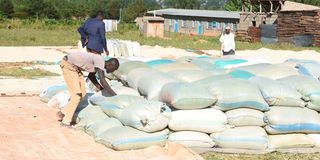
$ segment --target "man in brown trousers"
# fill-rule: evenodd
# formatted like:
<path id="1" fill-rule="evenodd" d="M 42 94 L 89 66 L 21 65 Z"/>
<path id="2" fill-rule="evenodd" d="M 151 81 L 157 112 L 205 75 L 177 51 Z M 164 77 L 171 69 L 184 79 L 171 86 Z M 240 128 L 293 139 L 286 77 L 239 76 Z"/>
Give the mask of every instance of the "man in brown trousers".
<path id="1" fill-rule="evenodd" d="M 68 87 L 70 94 L 70 100 L 68 104 L 60 111 L 59 111 L 57 115 L 60 121 L 62 126 L 71 127 L 70 124 L 75 111 L 81 100 L 85 97 L 86 93 L 86 87 L 82 71 L 90 72 L 89 73 L 88 77 L 97 88 L 101 90 L 103 96 L 112 96 L 117 95 L 111 88 L 105 79 L 105 71 L 110 74 L 119 68 L 119 62 L 116 58 L 112 58 L 107 61 L 106 62 L 101 55 L 92 53 L 73 53 L 68 55 L 64 57 L 60 65 L 62 69 L 64 78 Z M 100 84 L 96 78 L 96 74 L 98 74 L 100 80 Z"/>

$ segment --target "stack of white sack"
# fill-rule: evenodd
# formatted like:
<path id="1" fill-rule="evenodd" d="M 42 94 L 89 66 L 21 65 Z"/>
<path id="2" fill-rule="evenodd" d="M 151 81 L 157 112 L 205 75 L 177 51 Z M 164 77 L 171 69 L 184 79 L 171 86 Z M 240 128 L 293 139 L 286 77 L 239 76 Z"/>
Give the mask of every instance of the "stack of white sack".
<path id="1" fill-rule="evenodd" d="M 222 58 L 199 56 L 197 57 L 182 57 L 177 60 L 165 59 L 160 59 L 148 61 L 132 60 L 123 60 L 122 67 L 109 78 L 121 80 L 121 84 L 115 81 L 111 86 L 119 95 L 112 97 L 104 97 L 98 94 L 88 97 L 91 105 L 85 104 L 80 106 L 77 112 L 76 128 L 84 131 L 94 137 L 96 141 L 116 150 L 123 150 L 144 148 L 153 145 L 163 146 L 167 140 L 179 143 L 191 148 L 211 148 L 255 150 L 264 151 L 293 148 L 301 148 L 320 147 L 320 114 L 316 111 L 320 111 L 320 82 L 316 79 L 317 75 L 314 66 L 307 65 L 307 62 L 300 62 L 294 65 L 286 64 L 270 64 L 264 63 L 256 64 L 252 61 L 236 56 L 230 56 Z M 59 97 L 67 97 L 66 86 L 51 88 L 52 92 L 45 92 L 41 95 L 43 101 L 50 99 L 55 95 Z M 310 71 L 309 76 L 304 70 Z M 301 68 L 294 68 L 299 64 Z M 64 98 L 64 103 L 68 102 Z"/>
<path id="2" fill-rule="evenodd" d="M 239 70 L 249 72 L 257 76 L 265 77 L 268 78 L 276 80 L 277 79 L 283 78 L 288 76 L 299 75 L 299 72 L 295 69 L 286 65 L 280 64 L 270 64 L 264 63 L 262 64 L 258 64 L 236 68 L 236 70 Z"/>
<path id="3" fill-rule="evenodd" d="M 320 63 L 303 63 L 305 64 L 301 64 L 297 66 L 298 69 L 300 74 L 302 74 L 313 78 L 319 81 L 320 81 Z"/>
<path id="4" fill-rule="evenodd" d="M 261 77 L 253 77 L 248 80 L 259 87 L 262 94 L 262 95 L 267 103 L 271 106 L 291 106 L 300 107 L 304 107 L 308 104 L 302 99 L 305 99 L 298 91 L 279 82 L 278 81 L 267 78 Z"/>
<path id="5" fill-rule="evenodd" d="M 280 79 L 278 81 L 282 83 L 282 84 L 292 88 L 299 92 L 303 96 L 305 101 L 307 101 L 307 106 L 308 108 L 313 109 L 317 111 L 320 111 L 320 82 L 315 79 L 314 78 L 300 75 L 298 76 L 291 76 Z"/>
<path id="6" fill-rule="evenodd" d="M 169 83 L 175 82 L 179 82 L 179 80 L 165 73 L 158 72 L 154 72 L 146 75 L 141 76 L 141 77 L 138 81 L 137 85 L 138 91 L 148 99 L 151 100 L 159 100 L 160 93 L 163 87 L 164 86 Z"/>
<path id="7" fill-rule="evenodd" d="M 267 126 L 265 127 L 266 131 L 270 134 L 269 139 L 269 147 L 275 149 L 292 148 L 296 148 L 311 147 L 315 146 L 316 141 L 315 141 L 310 137 L 305 134 L 320 134 L 320 115 L 315 111 L 307 108 L 295 107 L 280 107 L 274 106 L 276 107 L 272 107 L 270 111 L 266 112 L 266 118 Z"/>
<path id="8" fill-rule="evenodd" d="M 195 86 L 195 85 L 189 83 L 179 82 L 171 82 L 173 83 L 168 83 L 162 87 L 162 89 L 160 93 L 160 100 L 177 109 L 200 109 L 205 108 L 211 106 L 215 104 L 217 100 L 217 98 L 204 88 Z"/>
<path id="9" fill-rule="evenodd" d="M 224 76 L 218 76 L 214 77 L 210 77 L 217 80 L 208 84 L 204 84 L 205 80 L 195 83 L 198 85 L 204 85 L 211 93 L 217 97 L 217 103 L 213 107 L 221 110 L 225 112 L 227 119 L 227 123 L 229 127 L 225 130 L 221 132 L 211 133 L 211 137 L 218 147 L 223 148 L 241 149 L 256 150 L 266 150 L 268 145 L 268 136 L 263 128 L 266 124 L 264 121 L 264 111 L 269 111 L 269 105 L 265 101 L 258 87 L 246 80 L 236 79 L 225 76 L 224 75 L 225 79 L 220 79 Z"/>
<path id="10" fill-rule="evenodd" d="M 70 100 L 70 95 L 66 84 L 60 84 L 62 85 L 57 85 L 51 86 L 49 87 L 40 94 L 40 97 L 42 101 L 46 102 L 49 107 L 62 109 Z M 120 82 L 114 80 L 110 81 L 108 79 L 108 82 L 110 86 L 117 94 L 118 95 L 131 95 L 140 96 L 139 92 L 137 90 L 127 87 L 123 86 Z M 85 97 L 79 105 L 78 108 L 82 108 L 89 103 L 87 103 L 88 98 L 94 94 L 94 93 L 98 93 L 101 94 L 89 79 L 86 83 L 87 92 Z"/>
<path id="11" fill-rule="evenodd" d="M 108 118 L 100 119 L 89 126 L 85 126 L 87 133 L 95 137 L 97 142 L 101 143 L 106 146 L 113 149 L 118 150 L 138 149 L 147 147 L 153 145 L 163 146 L 166 142 L 168 138 L 169 131 L 167 127 L 171 118 L 171 109 L 166 104 L 156 101 L 150 101 L 138 96 L 122 95 L 111 97 L 106 97 L 95 95 L 90 98 L 90 102 L 94 105 L 99 107 L 102 112 L 112 118 Z M 81 124 L 81 121 L 77 124 Z"/>
<path id="12" fill-rule="evenodd" d="M 128 150 L 144 148 L 154 145 L 163 146 L 166 142 L 168 138 L 169 130 L 165 129 L 158 131 L 150 133 L 145 132 L 128 126 L 124 126 L 119 120 L 115 118 L 111 118 L 101 110 L 100 106 L 94 106 L 90 105 L 84 109 L 79 113 L 78 118 L 78 122 L 75 127 L 77 129 L 82 130 L 94 137 L 97 142 L 101 143 L 110 148 L 117 150 Z M 158 120 L 153 121 L 153 119 L 144 119 L 147 120 L 146 126 L 160 124 L 158 123 L 153 123 Z M 144 114 L 140 112 L 139 116 L 143 117 Z"/>
<path id="13" fill-rule="evenodd" d="M 123 57 L 136 56 L 140 56 L 141 54 L 140 44 L 138 42 L 121 40 L 112 39 L 108 39 L 107 42 L 107 47 L 109 52 L 109 56 L 114 57 Z M 78 41 L 78 51 L 81 52 L 87 52 L 86 47 L 83 48 L 81 42 L 82 41 Z"/>
<path id="14" fill-rule="evenodd" d="M 208 86 L 209 92 L 216 96 L 218 100 L 216 106 L 214 107 L 224 111 L 241 108 L 249 108 L 258 110 L 263 111 L 267 111 L 269 110 L 269 106 L 265 101 L 258 87 L 255 85 L 245 80 L 237 79 L 225 79 L 227 80 L 216 81 L 218 82 L 213 82 Z"/>
<path id="15" fill-rule="evenodd" d="M 118 70 L 117 70 L 112 74 L 114 75 L 123 82 L 127 82 L 127 77 L 130 72 L 135 69 L 140 68 L 150 68 L 149 65 L 144 62 L 138 61 L 127 61 L 129 62 L 125 62 L 119 66 Z"/>
<path id="16" fill-rule="evenodd" d="M 212 148 L 215 144 L 211 138 L 210 138 L 209 134 L 223 131 L 227 128 L 226 123 L 227 125 L 227 117 L 222 111 L 211 108 L 206 109 L 190 110 L 178 110 L 172 112 L 172 119 L 170 120 L 169 127 L 173 132 L 169 134 L 169 140 L 171 141 L 180 143 L 188 147 L 193 147 Z"/>
<path id="17" fill-rule="evenodd" d="M 219 133 L 215 133 L 211 134 L 212 140 L 216 143 L 218 147 L 225 148 L 241 149 L 258 150 L 264 150 L 267 148 L 268 144 L 268 136 L 264 129 L 260 127 L 254 126 L 245 126 L 247 127 L 242 127 L 230 128 L 224 131 Z"/>
<path id="18" fill-rule="evenodd" d="M 112 40 L 107 40 L 107 44 L 109 52 L 109 56 L 114 57 L 123 57 L 136 56 L 140 56 L 141 54 L 140 44 L 138 42 L 130 41 L 120 40 L 116 40 L 110 39 Z"/>

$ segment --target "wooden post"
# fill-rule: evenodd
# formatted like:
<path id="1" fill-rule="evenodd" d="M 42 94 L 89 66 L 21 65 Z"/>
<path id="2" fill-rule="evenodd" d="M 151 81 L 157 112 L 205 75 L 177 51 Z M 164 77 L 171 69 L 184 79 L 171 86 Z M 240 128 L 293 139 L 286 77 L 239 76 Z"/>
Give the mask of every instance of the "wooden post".
<path id="1" fill-rule="evenodd" d="M 279 11 L 280 7 L 281 6 L 277 6 L 276 10 L 275 8 L 275 13 L 277 13 Z"/>
<path id="2" fill-rule="evenodd" d="M 241 1 L 242 8 L 242 12 L 245 12 L 244 7 L 244 0 Z"/>
<path id="3" fill-rule="evenodd" d="M 283 4 L 282 0 L 279 0 L 280 6 L 280 11 L 282 9 L 284 4 Z"/>
<path id="4" fill-rule="evenodd" d="M 260 0 L 259 1 L 259 9 L 260 7 L 259 13 L 262 13 L 262 5 Z"/>

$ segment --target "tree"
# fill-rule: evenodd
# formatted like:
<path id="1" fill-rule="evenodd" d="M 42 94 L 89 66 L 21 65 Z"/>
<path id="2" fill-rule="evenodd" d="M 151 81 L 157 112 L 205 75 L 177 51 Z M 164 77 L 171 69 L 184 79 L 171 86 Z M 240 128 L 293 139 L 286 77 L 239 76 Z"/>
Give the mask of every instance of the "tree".
<path id="1" fill-rule="evenodd" d="M 85 18 L 89 16 L 92 11 L 92 9 L 90 9 L 90 6 L 87 0 L 73 0 L 71 4 L 72 7 L 71 12 L 71 16 L 77 17 L 79 19 Z"/>
<path id="2" fill-rule="evenodd" d="M 59 19 L 63 18 L 67 19 L 74 18 L 81 19 L 86 18 L 91 15 L 97 12 L 95 11 L 101 10 L 106 12 L 106 18 L 119 19 L 120 15 L 120 9 L 123 9 L 123 18 L 127 21 L 132 21 L 137 16 L 141 16 L 145 11 L 166 8 L 200 9 L 218 10 L 225 9 L 231 11 L 241 11 L 241 0 L 0 0 L 0 12 L 3 17 L 8 18 L 14 17 L 23 18 L 37 17 L 42 18 L 46 17 Z M 320 0 L 291 0 L 293 1 L 301 3 L 320 6 Z M 255 11 L 258 8 L 254 7 Z M 250 6 L 246 6 L 247 9 Z"/>
<path id="3" fill-rule="evenodd" d="M 119 0 L 109 0 L 108 4 L 107 5 L 107 14 L 109 18 L 114 19 L 119 19 L 120 15 L 121 1 Z"/>
<path id="4" fill-rule="evenodd" d="M 60 19 L 61 18 L 61 14 L 59 8 L 55 5 L 54 1 L 50 0 L 46 0 L 48 1 L 45 1 L 45 9 L 44 16 L 48 18 Z"/>
<path id="5" fill-rule="evenodd" d="M 7 18 L 12 18 L 14 11 L 14 6 L 11 0 L 1 0 L 0 11 L 2 15 L 3 16 Z"/>
<path id="6" fill-rule="evenodd" d="M 55 5 L 53 1 L 47 0 L 30 0 L 30 2 L 27 10 L 30 16 L 40 18 L 59 18 L 61 17 L 59 11 L 59 10 L 56 5 Z"/>
<path id="7" fill-rule="evenodd" d="M 225 3 L 224 8 L 225 10 L 232 11 L 241 11 L 242 9 L 242 4 L 241 0 L 229 0 Z"/>
<path id="8" fill-rule="evenodd" d="M 92 0 L 94 1 L 89 1 L 90 11 L 90 13 L 91 17 L 95 17 L 96 12 L 98 11 L 102 11 L 106 13 L 107 13 L 108 7 L 108 0 Z"/>
<path id="9" fill-rule="evenodd" d="M 29 15 L 28 10 L 28 6 L 26 2 L 18 2 L 20 3 L 15 2 L 14 5 L 14 12 L 13 17 L 20 18 L 27 18 Z"/>
<path id="10" fill-rule="evenodd" d="M 143 16 L 146 11 L 146 6 L 145 8 L 144 0 L 132 0 L 128 6 L 128 7 L 124 9 L 123 16 L 123 21 L 126 22 L 133 22 L 137 16 L 138 17 Z"/>
<path id="11" fill-rule="evenodd" d="M 161 9 L 162 6 L 161 5 L 159 1 L 155 0 L 144 0 L 144 4 L 147 10 L 154 10 Z"/>
<path id="12" fill-rule="evenodd" d="M 201 0 L 164 0 L 164 3 L 165 7 L 179 8 L 186 9 L 199 9 L 201 5 Z"/>
<path id="13" fill-rule="evenodd" d="M 226 0 L 205 0 L 202 2 L 202 7 L 200 7 L 204 9 L 215 10 L 221 10 L 223 9 L 226 2 Z"/>

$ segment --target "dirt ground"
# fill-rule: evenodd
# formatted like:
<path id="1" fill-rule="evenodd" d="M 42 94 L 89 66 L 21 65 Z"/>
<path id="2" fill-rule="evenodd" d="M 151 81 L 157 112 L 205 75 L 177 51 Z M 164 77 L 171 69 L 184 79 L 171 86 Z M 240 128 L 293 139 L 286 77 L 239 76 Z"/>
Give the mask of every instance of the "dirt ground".
<path id="1" fill-rule="evenodd" d="M 117 152 L 107 148 L 102 145 L 95 143 L 93 138 L 81 131 L 77 131 L 61 127 L 59 125 L 55 118 L 56 109 L 48 108 L 44 103 L 40 102 L 38 97 L 0 97 L 0 160 L 69 160 L 141 160 L 147 159 L 154 160 L 201 160 L 202 158 L 198 155 L 190 150 L 185 148 L 180 145 L 171 143 L 164 148 L 154 146 L 141 150 Z"/>
<path id="2" fill-rule="evenodd" d="M 60 77 L 41 78 L 35 79 L 18 79 L 10 78 L 0 79 L 0 94 L 5 93 L 8 95 L 12 95 L 16 94 L 25 93 L 29 95 L 32 94 L 39 94 L 49 86 L 65 83 L 65 82 L 62 76 L 58 76 Z"/>
<path id="3" fill-rule="evenodd" d="M 42 61 L 47 61 L 54 62 L 57 60 L 59 60 L 65 55 L 62 50 L 67 51 L 69 52 L 72 47 L 0 47 L 0 62 L 14 62 L 33 61 L 37 60 Z"/>

